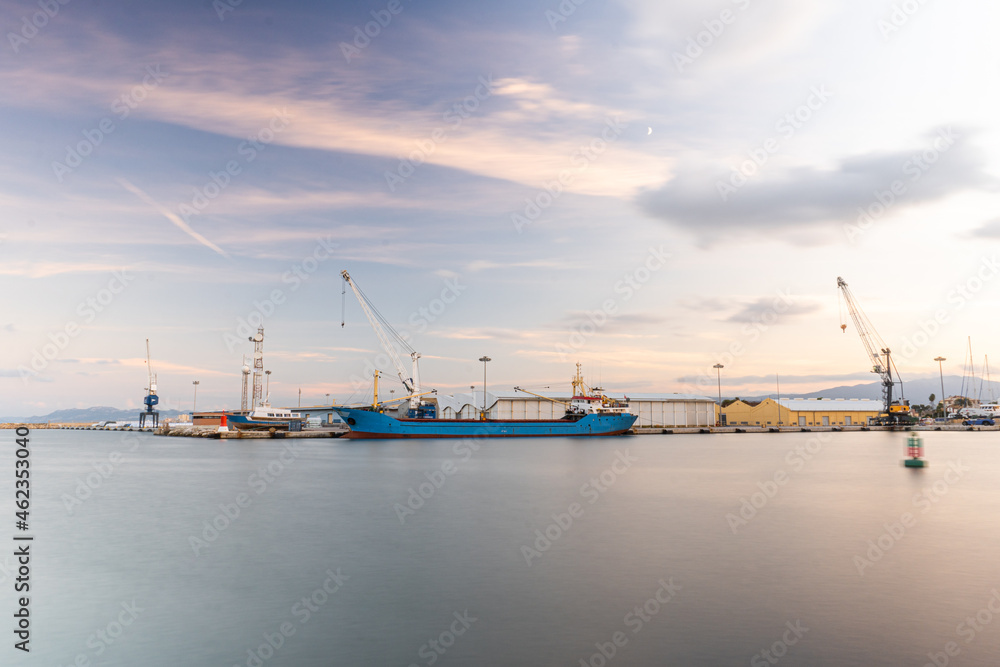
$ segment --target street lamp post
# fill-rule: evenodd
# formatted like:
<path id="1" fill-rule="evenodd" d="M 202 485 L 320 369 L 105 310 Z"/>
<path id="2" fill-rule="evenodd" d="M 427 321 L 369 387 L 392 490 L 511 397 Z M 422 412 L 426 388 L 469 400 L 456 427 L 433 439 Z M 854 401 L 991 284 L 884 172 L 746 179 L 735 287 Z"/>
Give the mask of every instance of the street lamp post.
<path id="1" fill-rule="evenodd" d="M 713 366 L 717 371 L 718 389 L 718 395 L 720 408 L 721 410 L 721 369 L 724 368 L 724 365 L 718 363 Z"/>
<path id="2" fill-rule="evenodd" d="M 945 396 L 943 382 L 943 375 L 942 362 L 947 359 L 940 356 L 933 359 L 939 363 L 939 372 L 941 384 L 942 417 L 943 419 L 946 418 L 946 413 Z"/>
<path id="3" fill-rule="evenodd" d="M 269 404 L 269 378 L 271 374 L 271 370 L 267 370 L 265 371 L 266 379 L 266 388 L 265 390 L 266 400 Z"/>
<path id="4" fill-rule="evenodd" d="M 194 399 L 193 403 L 192 416 L 196 411 L 197 388 L 201 381 L 193 381 L 194 389 Z"/>
<path id="5" fill-rule="evenodd" d="M 330 395 L 331 394 L 327 393 L 325 394 L 326 400 L 326 402 L 329 403 Z"/>
<path id="6" fill-rule="evenodd" d="M 478 360 L 484 363 L 484 394 L 483 398 L 482 419 L 485 420 L 486 416 L 486 399 L 487 377 L 487 362 L 491 361 L 490 357 L 484 355 Z"/>
<path id="7" fill-rule="evenodd" d="M 719 415 L 717 421 L 717 426 L 721 421 L 722 412 L 721 387 L 721 370 L 725 366 L 719 363 L 718 363 L 713 366 L 717 371 L 718 393 L 718 397 Z"/>

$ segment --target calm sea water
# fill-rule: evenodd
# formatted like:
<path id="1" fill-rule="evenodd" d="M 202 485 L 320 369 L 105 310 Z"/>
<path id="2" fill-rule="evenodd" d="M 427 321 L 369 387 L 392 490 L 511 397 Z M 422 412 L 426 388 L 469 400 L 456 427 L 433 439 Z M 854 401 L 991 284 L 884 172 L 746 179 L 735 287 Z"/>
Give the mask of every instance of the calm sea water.
<path id="1" fill-rule="evenodd" d="M 224 442 L 83 431 L 32 431 L 32 653 L 16 651 L 8 628 L 0 665 L 316 665 L 854 665 L 1000 665 L 1000 614 L 1000 560 L 1000 441 L 994 433 L 925 433 L 929 469 L 904 470 L 901 433 L 808 434 L 652 436 L 598 439 L 513 439 L 493 442 L 282 440 Z M 4 528 L 0 538 L 13 545 L 13 431 L 2 431 Z M 0 613 L 13 628 L 12 556 L 5 556 Z"/>

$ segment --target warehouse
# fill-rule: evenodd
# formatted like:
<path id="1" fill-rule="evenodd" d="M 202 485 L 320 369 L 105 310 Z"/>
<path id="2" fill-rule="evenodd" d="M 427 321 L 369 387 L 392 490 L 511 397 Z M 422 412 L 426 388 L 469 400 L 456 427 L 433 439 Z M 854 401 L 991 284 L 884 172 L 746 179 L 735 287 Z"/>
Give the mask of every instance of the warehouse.
<path id="1" fill-rule="evenodd" d="M 607 393 L 608 397 L 622 400 L 627 398 L 630 413 L 638 415 L 635 427 L 689 427 L 714 425 L 716 418 L 716 404 L 711 398 L 690 394 L 664 393 L 623 394 Z M 552 395 L 548 399 L 520 392 L 486 392 L 487 417 L 491 419 L 560 419 L 565 413 L 566 405 L 571 399 L 570 395 Z M 438 417 L 445 419 L 473 419 L 478 418 L 484 404 L 482 391 L 449 396 L 441 395 L 428 397 L 430 401 L 438 403 Z"/>
<path id="2" fill-rule="evenodd" d="M 813 399 L 793 398 L 776 400 L 768 398 L 753 406 L 738 400 L 722 409 L 722 423 L 731 426 L 777 426 L 782 425 L 807 426 L 859 426 L 866 425 L 869 419 L 876 417 L 882 412 L 882 401 L 867 399 Z"/>

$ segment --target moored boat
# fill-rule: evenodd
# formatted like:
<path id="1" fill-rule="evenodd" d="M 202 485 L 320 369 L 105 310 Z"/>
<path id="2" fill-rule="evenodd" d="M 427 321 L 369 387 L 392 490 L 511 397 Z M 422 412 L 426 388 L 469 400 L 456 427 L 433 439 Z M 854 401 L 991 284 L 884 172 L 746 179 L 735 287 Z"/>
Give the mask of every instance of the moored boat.
<path id="1" fill-rule="evenodd" d="M 483 412 L 480 419 L 440 419 L 432 404 L 421 410 L 408 412 L 406 417 L 387 414 L 387 407 L 376 400 L 373 405 L 361 407 L 332 407 L 351 430 L 343 437 L 352 438 L 466 438 L 509 437 L 610 436 L 626 433 L 637 419 L 637 415 L 629 413 L 627 401 L 610 398 L 584 384 L 578 363 L 577 374 L 573 381 L 574 392 L 570 402 L 546 399 L 566 406 L 565 416 L 554 419 L 489 419 Z"/>
<path id="2" fill-rule="evenodd" d="M 265 403 L 255 408 L 247 414 L 237 413 L 227 415 L 228 425 L 239 430 L 268 430 L 272 429 L 279 430 L 301 430 L 301 415 L 285 408 L 275 408 Z"/>
<path id="3" fill-rule="evenodd" d="M 345 269 L 341 274 L 346 286 L 350 286 L 409 395 L 381 403 L 378 397 L 378 382 L 381 372 L 375 369 L 372 404 L 364 406 L 336 406 L 332 408 L 348 426 L 347 438 L 422 438 L 588 436 L 621 435 L 631 428 L 638 416 L 628 412 L 627 400 L 621 401 L 604 396 L 599 389 L 591 389 L 583 382 L 579 362 L 573 384 L 573 394 L 570 402 L 546 399 L 566 406 L 565 415 L 560 418 L 536 419 L 490 419 L 485 406 L 486 385 L 485 368 L 483 386 L 484 403 L 479 419 L 440 418 L 437 402 L 424 398 L 437 390 L 424 390 L 420 385 L 419 360 L 422 355 L 391 327 L 353 280 Z M 399 346 L 409 354 L 412 362 L 412 372 L 404 368 L 395 345 Z M 390 409 L 389 404 L 397 401 L 408 403 Z M 492 360 L 485 356 L 479 359 L 485 363 Z"/>
<path id="4" fill-rule="evenodd" d="M 491 420 L 396 418 L 371 408 L 333 407 L 339 416 L 346 422 L 350 430 L 344 437 L 351 438 L 452 438 L 574 436 L 604 436 L 619 435 L 628 431 L 637 419 L 636 415 L 626 413 L 612 414 L 593 413 L 575 418 L 528 420 Z"/>

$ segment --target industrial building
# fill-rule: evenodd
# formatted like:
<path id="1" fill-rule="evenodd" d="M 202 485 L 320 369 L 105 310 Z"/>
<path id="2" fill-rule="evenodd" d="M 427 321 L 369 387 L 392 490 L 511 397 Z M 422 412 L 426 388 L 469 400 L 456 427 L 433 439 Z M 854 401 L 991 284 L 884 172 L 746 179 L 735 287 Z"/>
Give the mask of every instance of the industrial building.
<path id="1" fill-rule="evenodd" d="M 717 407 L 713 399 L 699 395 L 670 393 L 640 394 L 609 394 L 608 397 L 620 400 L 627 398 L 629 405 L 628 411 L 638 416 L 635 427 L 709 427 L 715 424 Z M 559 419 L 565 414 L 566 406 L 572 398 L 568 393 L 543 398 L 520 392 L 500 391 L 484 394 L 487 419 Z M 482 390 L 451 395 L 439 394 L 423 397 L 426 401 L 437 405 L 437 417 L 441 419 L 479 419 L 484 407 L 484 395 Z M 339 422 L 339 418 L 329 406 L 291 407 L 303 417 L 320 417 L 323 424 Z M 398 401 L 395 405 L 405 413 L 409 403 Z"/>
<path id="2" fill-rule="evenodd" d="M 753 406 L 739 400 L 721 409 L 721 420 L 724 425 L 735 426 L 777 426 L 781 425 L 804 426 L 853 426 L 866 425 L 870 418 L 878 417 L 884 408 L 880 400 L 860 399 L 813 399 L 793 398 L 776 400 L 768 398 Z"/>
<path id="3" fill-rule="evenodd" d="M 682 427 L 713 426 L 716 420 L 716 407 L 713 399 L 694 394 L 661 393 L 623 394 L 607 393 L 608 398 L 627 401 L 629 405 L 628 412 L 639 416 L 634 427 Z M 487 417 L 491 419 L 558 419 L 562 417 L 571 398 L 570 394 L 554 394 L 547 399 L 521 392 L 486 392 Z M 484 405 L 482 391 L 449 396 L 441 395 L 427 397 L 432 402 L 436 402 L 438 406 L 438 417 L 445 419 L 478 419 Z"/>

